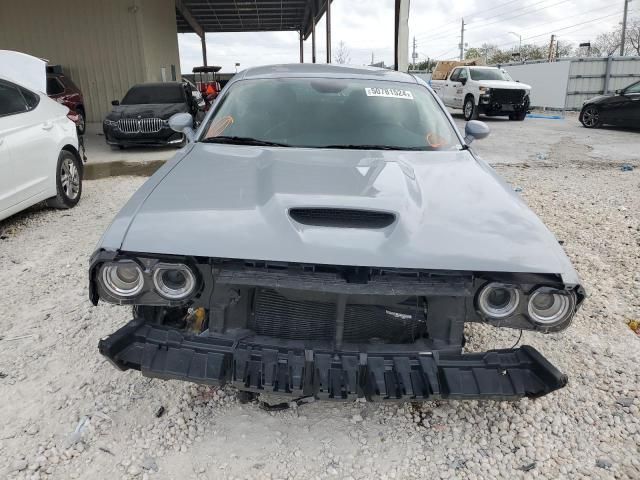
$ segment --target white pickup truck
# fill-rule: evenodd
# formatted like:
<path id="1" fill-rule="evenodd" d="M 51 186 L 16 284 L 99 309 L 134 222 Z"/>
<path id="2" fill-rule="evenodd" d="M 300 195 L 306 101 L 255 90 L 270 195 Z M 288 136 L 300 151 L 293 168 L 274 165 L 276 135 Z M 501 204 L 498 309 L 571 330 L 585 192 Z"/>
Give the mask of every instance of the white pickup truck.
<path id="1" fill-rule="evenodd" d="M 495 67 L 461 65 L 451 69 L 444 80 L 431 80 L 430 85 L 448 108 L 462 109 L 466 120 L 477 119 L 479 114 L 484 114 L 488 116 L 507 116 L 512 120 L 517 120 L 521 121 L 525 119 L 529 105 L 530 86 L 513 80 L 506 71 Z"/>

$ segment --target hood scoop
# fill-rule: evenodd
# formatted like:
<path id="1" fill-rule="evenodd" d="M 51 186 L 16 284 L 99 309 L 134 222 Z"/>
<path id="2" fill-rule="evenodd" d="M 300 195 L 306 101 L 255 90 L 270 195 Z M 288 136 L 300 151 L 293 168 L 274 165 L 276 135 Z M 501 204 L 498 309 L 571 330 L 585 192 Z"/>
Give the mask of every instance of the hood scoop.
<path id="1" fill-rule="evenodd" d="M 394 222 L 396 218 L 395 214 L 387 212 L 357 209 L 333 208 L 293 208 L 289 210 L 289 216 L 297 222 L 304 225 L 328 227 L 345 228 L 380 229 L 390 225 Z"/>

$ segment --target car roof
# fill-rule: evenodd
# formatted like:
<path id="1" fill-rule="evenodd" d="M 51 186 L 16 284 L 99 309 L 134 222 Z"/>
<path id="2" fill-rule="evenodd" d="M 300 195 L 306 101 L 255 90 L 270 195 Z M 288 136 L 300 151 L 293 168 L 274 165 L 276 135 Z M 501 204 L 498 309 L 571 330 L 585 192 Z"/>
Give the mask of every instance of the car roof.
<path id="1" fill-rule="evenodd" d="M 155 87 L 178 86 L 182 86 L 184 82 L 175 82 L 171 81 L 173 82 L 155 82 L 141 83 L 133 85 L 131 88 L 150 87 Z"/>
<path id="2" fill-rule="evenodd" d="M 237 75 L 238 79 L 293 78 L 316 78 L 320 77 L 329 78 L 343 78 L 360 79 L 379 80 L 408 83 L 416 83 L 416 79 L 412 75 L 388 69 L 373 67 L 346 65 L 295 63 L 297 64 L 283 64 L 253 67 L 245 70 Z"/>

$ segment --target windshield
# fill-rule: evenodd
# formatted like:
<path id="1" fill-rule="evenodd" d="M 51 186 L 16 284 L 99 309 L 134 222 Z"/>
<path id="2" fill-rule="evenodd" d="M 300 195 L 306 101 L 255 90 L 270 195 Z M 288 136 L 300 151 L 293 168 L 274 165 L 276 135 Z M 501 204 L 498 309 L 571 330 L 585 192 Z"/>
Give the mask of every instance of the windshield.
<path id="1" fill-rule="evenodd" d="M 152 104 L 167 104 L 184 103 L 185 99 L 182 85 L 176 84 L 169 84 L 165 85 L 138 85 L 131 88 L 124 97 L 121 103 L 123 105 Z"/>
<path id="2" fill-rule="evenodd" d="M 472 80 L 491 80 L 508 81 L 512 81 L 511 77 L 506 73 L 508 72 L 497 69 L 491 69 L 485 68 L 475 69 L 471 68 L 470 71 Z"/>
<path id="3" fill-rule="evenodd" d="M 202 141 L 228 143 L 275 144 L 281 146 L 324 148 L 435 150 L 461 148 L 459 140 L 443 111 L 428 89 L 421 85 L 371 80 L 310 78 L 298 79 L 287 78 L 244 80 L 233 84 L 218 106 L 205 128 Z"/>

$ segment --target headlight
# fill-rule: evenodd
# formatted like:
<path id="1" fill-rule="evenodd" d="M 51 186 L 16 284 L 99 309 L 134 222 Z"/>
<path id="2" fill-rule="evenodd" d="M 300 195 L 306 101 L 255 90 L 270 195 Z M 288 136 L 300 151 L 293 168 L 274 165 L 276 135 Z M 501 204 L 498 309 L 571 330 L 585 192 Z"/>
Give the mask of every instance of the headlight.
<path id="1" fill-rule="evenodd" d="M 575 305 L 575 299 L 572 294 L 565 292 L 560 292 L 547 288 L 540 288 L 529 297 L 528 310 L 529 317 L 536 323 L 546 326 L 551 326 L 562 322 L 568 318 L 573 312 Z"/>
<path id="2" fill-rule="evenodd" d="M 491 92 L 491 88 L 487 87 L 479 87 L 479 90 L 480 94 L 490 94 Z"/>
<path id="3" fill-rule="evenodd" d="M 520 301 L 520 291 L 516 288 L 512 286 L 499 283 L 490 283 L 482 289 L 478 297 L 478 307 L 482 313 L 491 318 L 506 318 L 513 314 L 516 310 Z"/>
<path id="4" fill-rule="evenodd" d="M 105 288 L 112 294 L 117 297 L 131 297 L 137 295 L 142 289 L 144 285 L 144 280 L 142 272 L 139 266 L 134 261 L 123 261 L 112 264 L 108 264 L 102 267 L 102 282 Z"/>
<path id="5" fill-rule="evenodd" d="M 157 292 L 165 298 L 172 300 L 178 300 L 183 299 L 190 295 L 194 290 L 196 285 L 196 280 L 194 274 L 186 265 L 178 264 L 166 264 L 160 263 L 155 266 L 153 277 L 153 281 Z"/>
<path id="6" fill-rule="evenodd" d="M 105 119 L 103 122 L 104 125 L 110 126 L 114 126 L 118 123 L 117 122 Z"/>

